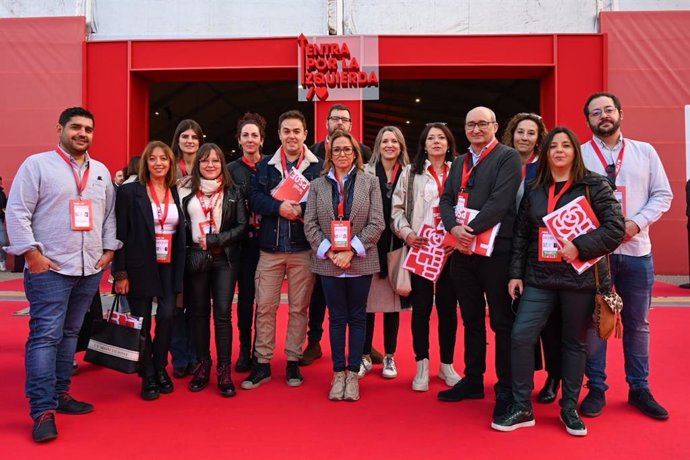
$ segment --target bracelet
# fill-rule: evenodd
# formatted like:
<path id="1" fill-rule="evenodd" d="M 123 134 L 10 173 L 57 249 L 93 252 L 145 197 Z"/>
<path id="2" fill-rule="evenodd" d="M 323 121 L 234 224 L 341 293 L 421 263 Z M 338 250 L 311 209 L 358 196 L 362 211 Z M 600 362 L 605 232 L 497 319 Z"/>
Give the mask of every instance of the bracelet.
<path id="1" fill-rule="evenodd" d="M 112 274 L 115 281 L 126 280 L 128 279 L 128 275 L 126 271 L 119 271 Z"/>

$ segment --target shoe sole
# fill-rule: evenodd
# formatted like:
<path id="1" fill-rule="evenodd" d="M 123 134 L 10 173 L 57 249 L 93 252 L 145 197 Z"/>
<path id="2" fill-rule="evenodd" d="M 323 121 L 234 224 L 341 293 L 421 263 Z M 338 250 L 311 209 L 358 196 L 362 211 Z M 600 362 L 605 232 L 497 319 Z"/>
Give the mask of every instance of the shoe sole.
<path id="1" fill-rule="evenodd" d="M 59 409 L 60 408 L 56 409 L 56 413 L 62 414 L 65 415 L 82 415 L 87 414 L 93 412 L 94 408 L 93 407 L 91 408 L 86 410 L 75 412 L 71 411 L 67 411 Z"/>
<path id="2" fill-rule="evenodd" d="M 389 379 L 393 379 L 397 378 L 398 374 L 397 373 L 391 374 L 382 373 L 383 378 Z M 427 387 L 428 389 L 428 386 Z"/>
<path id="3" fill-rule="evenodd" d="M 53 434 L 52 433 L 50 434 L 39 438 L 33 437 L 32 437 L 34 442 L 38 443 L 42 443 L 56 439 L 59 435 L 57 433 Z"/>
<path id="4" fill-rule="evenodd" d="M 535 426 L 535 419 L 519 423 L 509 426 L 499 425 L 493 422 L 491 424 L 491 428 L 498 431 L 505 432 L 511 432 L 516 430 L 520 428 L 531 427 Z"/>
<path id="5" fill-rule="evenodd" d="M 575 436 L 581 437 L 587 435 L 587 431 L 586 427 L 582 430 L 576 430 L 569 427 L 567 425 L 564 420 L 560 417 L 559 417 L 561 421 L 564 425 L 568 434 Z"/>
<path id="6" fill-rule="evenodd" d="M 580 414 L 584 416 L 592 418 L 600 416 L 603 411 L 603 408 L 600 410 L 596 412 L 586 411 L 581 408 L 583 407 L 580 407 Z"/>
<path id="7" fill-rule="evenodd" d="M 271 380 L 271 377 L 267 377 L 255 383 L 254 383 L 250 381 L 245 381 L 241 382 L 240 387 L 245 390 L 249 390 L 254 389 L 267 382 Z"/>
<path id="8" fill-rule="evenodd" d="M 478 393 L 474 394 L 468 395 L 458 399 L 459 398 L 452 398 L 444 397 L 439 395 L 438 398 L 440 401 L 447 402 L 459 402 L 463 400 L 470 399 L 484 399 L 485 396 L 484 393 Z"/>
<path id="9" fill-rule="evenodd" d="M 199 392 L 205 389 L 208 385 L 208 383 L 207 382 L 204 386 L 200 387 L 193 387 L 189 386 L 188 388 L 190 392 Z"/>
<path id="10" fill-rule="evenodd" d="M 658 420 L 666 420 L 670 417 L 669 416 L 668 414 L 664 415 L 658 415 L 650 413 L 646 411 L 639 405 L 629 400 L 628 403 L 639 410 L 645 415 L 651 418 Z"/>
<path id="11" fill-rule="evenodd" d="M 429 389 L 428 383 L 424 385 L 417 385 L 413 383 L 412 385 L 412 389 L 413 391 L 424 392 L 428 391 Z"/>
<path id="12" fill-rule="evenodd" d="M 318 355 L 311 359 L 306 360 L 303 358 L 298 361 L 300 367 L 301 366 L 308 366 L 312 364 L 315 360 L 322 358 L 323 354 L 322 353 Z"/>
<path id="13" fill-rule="evenodd" d="M 158 394 L 147 396 L 141 395 L 142 400 L 148 401 L 152 401 L 157 399 L 160 397 L 160 393 L 156 393 Z"/>
<path id="14" fill-rule="evenodd" d="M 291 387 L 298 387 L 302 385 L 303 384 L 303 380 L 286 380 L 286 384 Z"/>
<path id="15" fill-rule="evenodd" d="M 159 392 L 162 394 L 169 394 L 174 392 L 174 387 L 169 389 L 165 389 L 165 390 L 159 387 Z"/>

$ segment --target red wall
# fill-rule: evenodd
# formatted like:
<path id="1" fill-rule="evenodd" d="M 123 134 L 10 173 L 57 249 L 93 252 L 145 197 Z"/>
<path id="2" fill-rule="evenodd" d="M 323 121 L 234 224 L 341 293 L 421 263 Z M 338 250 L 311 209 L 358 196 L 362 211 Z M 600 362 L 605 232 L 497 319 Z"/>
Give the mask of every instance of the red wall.
<path id="1" fill-rule="evenodd" d="M 662 274 L 688 274 L 688 256 L 685 208 L 686 204 L 685 190 L 686 172 L 684 106 L 690 102 L 690 11 L 669 11 L 665 12 L 629 12 L 601 13 L 601 29 L 609 35 L 609 89 L 621 98 L 624 115 L 622 129 L 624 136 L 648 142 L 654 145 L 662 160 L 673 190 L 674 198 L 671 210 L 658 222 L 652 226 L 651 233 L 653 243 L 656 272 Z"/>
<path id="2" fill-rule="evenodd" d="M 0 72 L 0 124 L 3 128 L 3 134 L 0 138 L 0 175 L 3 179 L 5 191 L 9 191 L 12 179 L 18 168 L 27 156 L 54 148 L 58 141 L 56 127 L 60 113 L 66 108 L 82 105 L 83 56 L 85 23 L 83 17 L 63 18 L 20 18 L 0 19 L 0 61 L 2 65 Z"/>

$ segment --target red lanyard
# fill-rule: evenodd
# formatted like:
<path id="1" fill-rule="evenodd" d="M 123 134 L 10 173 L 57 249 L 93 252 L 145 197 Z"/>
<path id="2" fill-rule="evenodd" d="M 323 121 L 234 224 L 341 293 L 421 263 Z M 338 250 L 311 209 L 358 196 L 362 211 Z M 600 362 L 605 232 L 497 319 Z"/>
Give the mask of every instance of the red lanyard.
<path id="1" fill-rule="evenodd" d="M 281 146 L 280 152 L 283 171 L 285 178 L 288 174 L 287 165 L 287 155 L 285 151 L 284 147 Z M 304 158 L 304 147 L 299 157 L 295 166 L 294 167 L 299 169 L 300 166 Z"/>
<path id="2" fill-rule="evenodd" d="M 448 165 L 444 163 L 443 181 L 439 180 L 439 178 L 433 166 L 430 166 L 428 170 L 434 179 L 436 183 L 438 191 L 438 197 L 440 198 L 443 193 L 448 177 Z"/>
<path id="3" fill-rule="evenodd" d="M 387 185 L 391 185 L 395 182 L 397 174 L 400 169 L 400 165 L 396 160 L 396 162 L 392 171 L 391 176 L 391 178 L 388 182 L 387 180 Z"/>
<path id="4" fill-rule="evenodd" d="M 554 183 L 550 186 L 548 196 L 547 213 L 553 212 L 558 201 L 565 192 L 571 187 L 572 181 L 568 180 L 563 186 L 561 190 L 558 194 L 554 196 L 556 184 Z"/>
<path id="5" fill-rule="evenodd" d="M 469 161 L 471 160 L 472 156 L 471 152 L 468 152 L 466 161 L 463 166 L 462 178 L 461 187 L 461 191 L 465 191 L 470 177 L 472 172 L 483 159 L 491 153 L 498 143 L 498 142 L 495 138 L 486 148 L 477 160 L 475 164 L 468 170 Z"/>
<path id="6" fill-rule="evenodd" d="M 607 161 L 597 143 L 592 139 L 590 143 L 598 157 L 605 171 L 609 165 L 608 161 Z M 625 148 L 625 143 L 623 140 L 621 149 L 615 164 L 615 169 L 614 178 L 618 175 L 622 166 L 624 156 Z"/>
<path id="7" fill-rule="evenodd" d="M 528 159 L 526 163 L 522 166 L 522 178 L 524 179 L 526 176 L 526 171 L 527 165 L 532 164 L 535 160 L 537 158 L 536 154 L 533 153 Z"/>
<path id="8" fill-rule="evenodd" d="M 220 196 L 221 184 L 211 195 L 207 206 L 203 199 L 206 196 L 200 191 L 197 192 L 197 198 L 201 206 L 202 210 L 204 214 L 210 221 L 213 226 L 214 224 L 214 219 L 212 211 L 214 208 Z"/>
<path id="9" fill-rule="evenodd" d="M 149 190 L 152 197 L 157 208 L 158 219 L 160 226 L 162 232 L 168 215 L 169 206 L 170 188 L 166 188 L 166 191 L 164 199 L 164 206 L 161 210 L 161 204 L 159 200 L 155 189 L 152 182 L 150 180 L 148 183 Z"/>
<path id="10" fill-rule="evenodd" d="M 187 170 L 183 159 L 180 159 L 179 162 L 179 167 L 183 178 L 189 175 L 188 171 Z"/>
<path id="11" fill-rule="evenodd" d="M 58 155 L 64 160 L 71 169 L 73 173 L 79 196 L 81 197 L 83 192 L 85 189 L 88 182 L 90 171 L 90 167 L 88 163 L 87 164 L 86 169 L 81 180 L 79 177 L 78 171 L 78 167 L 71 162 L 68 155 L 58 146 L 57 151 Z"/>
<path id="12" fill-rule="evenodd" d="M 250 168 L 254 171 L 256 171 L 257 168 L 255 163 L 254 163 L 250 160 L 248 160 L 243 154 L 242 159 L 242 161 Z"/>
<path id="13" fill-rule="evenodd" d="M 339 197 L 338 210 L 338 218 L 342 220 L 344 216 L 345 212 L 345 196 L 344 181 L 342 182 L 338 178 L 336 174 L 336 179 L 338 186 Z"/>

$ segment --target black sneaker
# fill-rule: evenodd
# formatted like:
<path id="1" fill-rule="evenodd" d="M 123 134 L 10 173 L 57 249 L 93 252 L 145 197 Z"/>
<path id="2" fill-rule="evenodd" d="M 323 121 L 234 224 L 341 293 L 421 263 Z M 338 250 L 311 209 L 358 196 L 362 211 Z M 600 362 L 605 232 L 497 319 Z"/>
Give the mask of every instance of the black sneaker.
<path id="1" fill-rule="evenodd" d="M 263 383 L 270 381 L 271 377 L 271 369 L 269 363 L 262 363 L 254 362 L 251 373 L 245 380 L 241 382 L 241 388 L 247 390 L 256 388 Z"/>
<path id="2" fill-rule="evenodd" d="M 32 437 L 34 441 L 38 443 L 48 441 L 54 439 L 58 436 L 55 420 L 55 416 L 54 411 L 47 411 L 34 419 L 34 423 L 32 431 Z"/>
<path id="3" fill-rule="evenodd" d="M 580 417 L 576 409 L 573 407 L 571 408 L 562 408 L 560 412 L 560 419 L 564 424 L 568 433 L 574 436 L 587 436 L 587 429 L 584 423 Z"/>
<path id="4" fill-rule="evenodd" d="M 302 385 L 303 381 L 303 377 L 299 368 L 299 363 L 296 361 L 288 361 L 286 371 L 286 382 L 288 386 L 295 387 Z"/>
<path id="5" fill-rule="evenodd" d="M 67 393 L 62 394 L 58 395 L 58 403 L 57 412 L 62 414 L 77 415 L 86 414 L 91 412 L 95 409 L 93 405 L 85 402 L 78 401 L 73 398 Z"/>
<path id="6" fill-rule="evenodd" d="M 514 404 L 510 406 L 505 414 L 501 416 L 495 417 L 491 425 L 492 428 L 498 431 L 507 432 L 513 431 L 519 428 L 526 427 L 531 427 L 535 425 L 535 421 L 532 409 L 521 405 Z"/>
<path id="7" fill-rule="evenodd" d="M 639 389 L 637 390 L 629 390 L 628 399 L 629 404 L 639 409 L 643 413 L 648 416 L 660 420 L 665 420 L 669 418 L 669 412 L 656 401 L 648 389 Z"/>
<path id="8" fill-rule="evenodd" d="M 580 406 L 580 410 L 582 414 L 588 417 L 596 417 L 600 415 L 606 404 L 605 395 L 602 390 L 595 388 L 589 388 L 588 394 L 583 400 Z"/>
<path id="9" fill-rule="evenodd" d="M 438 393 L 438 399 L 447 402 L 457 402 L 466 399 L 480 399 L 484 398 L 484 388 L 482 384 L 471 383 L 467 379 L 463 379 L 450 389 L 444 390 Z"/>

